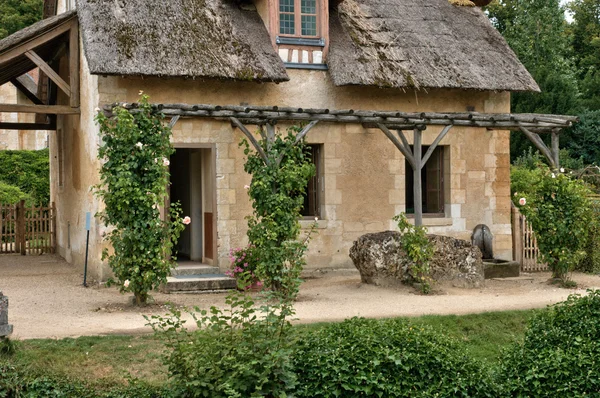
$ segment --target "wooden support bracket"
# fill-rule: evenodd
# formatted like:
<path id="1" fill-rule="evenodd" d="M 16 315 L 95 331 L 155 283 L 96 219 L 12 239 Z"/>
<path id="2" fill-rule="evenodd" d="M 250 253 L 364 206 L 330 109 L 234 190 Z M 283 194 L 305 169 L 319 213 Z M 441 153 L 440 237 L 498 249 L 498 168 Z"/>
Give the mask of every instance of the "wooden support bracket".
<path id="1" fill-rule="evenodd" d="M 541 138 L 538 134 L 531 131 L 527 127 L 520 126 L 520 129 L 527 137 L 537 148 L 548 160 L 550 164 L 553 169 L 559 169 L 558 158 L 558 154 L 559 150 L 558 145 L 558 133 L 553 131 L 552 138 L 552 150 L 548 148 Z"/>
<path id="2" fill-rule="evenodd" d="M 270 162 L 266 154 L 261 146 L 251 132 L 235 117 L 231 117 L 230 119 L 233 124 L 241 130 L 251 143 L 260 155 L 263 160 L 268 165 Z"/>
<path id="3" fill-rule="evenodd" d="M 32 50 L 28 50 L 24 55 L 28 58 L 42 70 L 62 91 L 70 97 L 71 95 L 71 87 L 37 54 Z"/>

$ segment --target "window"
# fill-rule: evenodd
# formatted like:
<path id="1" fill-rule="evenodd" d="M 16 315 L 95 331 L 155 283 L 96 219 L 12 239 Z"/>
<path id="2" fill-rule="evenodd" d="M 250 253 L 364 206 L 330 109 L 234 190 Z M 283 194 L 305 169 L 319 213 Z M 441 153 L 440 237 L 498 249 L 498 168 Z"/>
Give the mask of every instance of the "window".
<path id="1" fill-rule="evenodd" d="M 433 152 L 431 156 L 422 170 L 421 176 L 421 180 L 423 207 L 423 214 L 430 214 L 443 215 L 445 198 L 444 192 L 444 146 L 439 146 Z M 405 166 L 406 182 L 405 186 L 406 204 L 406 214 L 414 214 L 414 179 L 413 170 L 407 160 Z M 429 147 L 424 145 L 421 152 L 425 154 Z"/>
<path id="2" fill-rule="evenodd" d="M 306 217 L 320 217 L 320 198 L 322 189 L 322 161 L 321 163 L 322 144 L 312 144 L 307 146 L 313 163 L 316 168 L 316 174 L 310 179 L 306 190 L 303 194 L 304 198 L 304 205 L 300 215 Z"/>
<path id="3" fill-rule="evenodd" d="M 317 0 L 279 0 L 279 35 L 314 37 L 318 36 L 318 7 Z"/>

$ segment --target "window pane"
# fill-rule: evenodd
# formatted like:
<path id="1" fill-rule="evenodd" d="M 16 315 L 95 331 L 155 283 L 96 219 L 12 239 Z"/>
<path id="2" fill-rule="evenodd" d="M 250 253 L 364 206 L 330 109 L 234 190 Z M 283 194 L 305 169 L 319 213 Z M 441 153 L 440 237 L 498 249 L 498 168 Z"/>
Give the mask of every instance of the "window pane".
<path id="1" fill-rule="evenodd" d="M 280 34 L 295 34 L 295 30 L 294 15 L 292 14 L 280 14 Z"/>
<path id="2" fill-rule="evenodd" d="M 316 14 L 316 0 L 301 0 L 301 13 L 304 14 Z"/>
<path id="3" fill-rule="evenodd" d="M 317 34 L 317 25 L 316 16 L 311 16 L 303 15 L 301 16 L 302 30 L 302 35 L 307 36 L 316 36 Z"/>
<path id="4" fill-rule="evenodd" d="M 294 0 L 280 0 L 280 12 L 285 13 L 293 13 L 294 11 Z"/>
<path id="5" fill-rule="evenodd" d="M 320 205 L 319 200 L 319 194 L 321 191 L 321 178 L 319 178 L 321 171 L 320 152 L 323 145 L 321 144 L 312 144 L 306 149 L 310 154 L 311 159 L 316 169 L 316 173 L 310 180 L 307 186 L 306 191 L 302 193 L 304 200 L 303 207 L 300 214 L 305 217 L 310 216 L 310 217 L 319 216 L 319 209 Z"/>
<path id="6" fill-rule="evenodd" d="M 423 213 L 444 213 L 444 188 L 443 177 L 444 171 L 443 156 L 444 146 L 439 146 L 434 151 L 421 173 L 421 185 Z M 405 160 L 405 192 L 406 214 L 414 214 L 415 203 L 414 202 L 414 177 L 412 168 L 407 160 Z M 429 146 L 423 146 L 421 151 L 425 154 Z"/>

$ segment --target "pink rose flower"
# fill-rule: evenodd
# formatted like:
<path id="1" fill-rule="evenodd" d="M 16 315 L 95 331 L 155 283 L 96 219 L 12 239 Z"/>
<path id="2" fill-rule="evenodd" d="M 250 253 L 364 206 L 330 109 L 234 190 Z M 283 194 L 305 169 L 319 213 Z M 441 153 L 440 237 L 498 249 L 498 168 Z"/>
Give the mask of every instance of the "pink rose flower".
<path id="1" fill-rule="evenodd" d="M 250 187 L 249 185 L 245 185 L 244 188 L 245 189 L 247 190 L 251 188 Z"/>
<path id="2" fill-rule="evenodd" d="M 520 198 L 519 200 L 519 204 L 522 206 L 526 205 L 526 199 L 524 198 Z"/>
<path id="3" fill-rule="evenodd" d="M 185 216 L 187 217 L 184 217 L 182 221 L 184 225 L 189 225 L 191 222 L 191 218 L 189 216 Z"/>

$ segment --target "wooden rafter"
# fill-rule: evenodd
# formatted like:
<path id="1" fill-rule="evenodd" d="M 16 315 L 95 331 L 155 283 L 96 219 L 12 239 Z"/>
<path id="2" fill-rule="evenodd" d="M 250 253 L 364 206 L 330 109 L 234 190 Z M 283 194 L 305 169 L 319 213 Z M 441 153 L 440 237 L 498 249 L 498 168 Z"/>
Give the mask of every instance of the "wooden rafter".
<path id="1" fill-rule="evenodd" d="M 74 14 L 65 18 L 55 17 L 59 22 L 51 28 L 42 28 L 32 37 L 23 40 L 6 49 L 0 53 L 0 75 L 1 83 L 10 82 L 34 104 L 0 104 L 0 112 L 23 113 L 35 113 L 39 115 L 49 115 L 49 118 L 44 117 L 36 118 L 37 123 L 2 123 L 3 129 L 17 129 L 22 130 L 55 128 L 54 115 L 60 115 L 79 114 L 79 31 L 77 18 Z M 40 69 L 40 82 L 48 80 L 53 83 L 49 88 L 49 95 L 47 99 L 42 95 L 40 90 L 41 86 L 27 80 L 26 72 L 36 67 Z M 69 75 L 66 80 L 55 70 L 59 60 L 68 53 Z M 69 99 L 68 105 L 56 105 L 56 87 L 65 93 Z M 49 119 L 50 123 L 42 123 Z"/>

